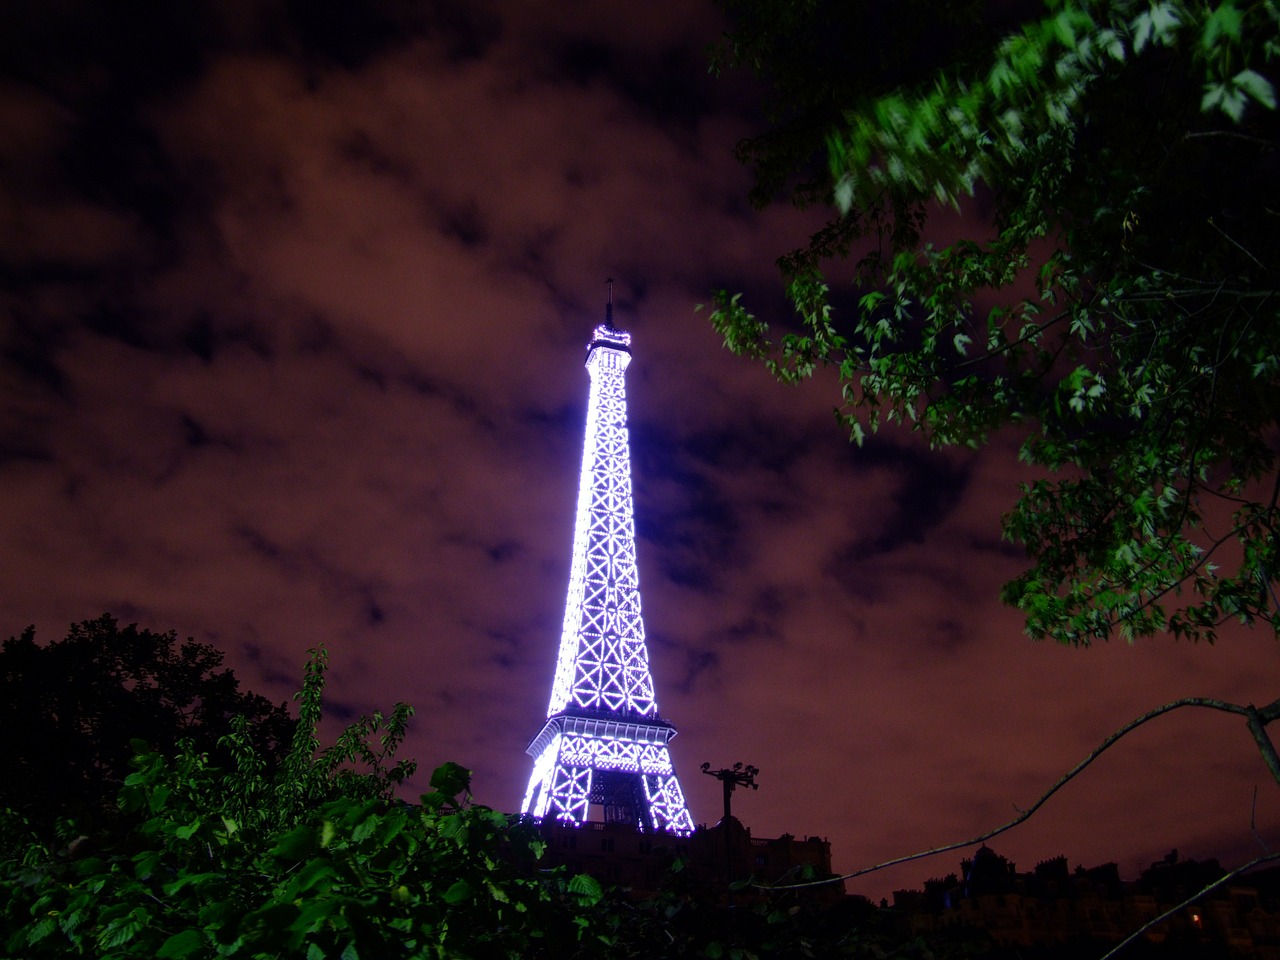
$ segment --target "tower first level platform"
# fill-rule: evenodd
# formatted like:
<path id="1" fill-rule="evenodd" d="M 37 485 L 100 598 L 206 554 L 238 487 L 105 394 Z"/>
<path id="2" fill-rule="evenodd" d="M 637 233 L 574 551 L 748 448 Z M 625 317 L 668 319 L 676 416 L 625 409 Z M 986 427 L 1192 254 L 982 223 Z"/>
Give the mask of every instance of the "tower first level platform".
<path id="1" fill-rule="evenodd" d="M 600 805 L 605 822 L 627 822 L 646 832 L 663 830 L 679 834 L 691 833 L 693 826 L 669 753 L 668 743 L 677 731 L 663 720 L 625 720 L 563 713 L 550 717 L 527 750 L 535 763 L 522 810 L 538 818 L 549 816 L 579 824 L 587 819 L 589 805 Z"/>

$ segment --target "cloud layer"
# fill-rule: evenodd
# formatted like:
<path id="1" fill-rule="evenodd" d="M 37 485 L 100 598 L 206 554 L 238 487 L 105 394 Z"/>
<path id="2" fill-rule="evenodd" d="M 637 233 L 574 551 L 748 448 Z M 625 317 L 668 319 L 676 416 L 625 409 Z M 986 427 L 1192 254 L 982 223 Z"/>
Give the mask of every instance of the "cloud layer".
<path id="1" fill-rule="evenodd" d="M 1192 694 L 1263 703 L 1274 698 L 1275 645 L 1241 631 L 1211 649 L 1156 642 L 1079 651 L 1030 644 L 995 595 L 1020 558 L 997 534 L 1018 479 L 1007 443 L 978 454 L 932 453 L 908 435 L 887 433 L 853 449 L 831 419 L 831 383 L 788 389 L 723 351 L 697 305 L 719 286 L 769 290 L 773 256 L 803 241 L 809 223 L 796 211 L 750 212 L 732 145 L 753 128 L 739 79 L 707 79 L 701 52 L 720 30 L 714 10 L 702 6 L 526 3 L 193 4 L 131 12 L 74 1 L 0 15 L 0 223 L 0 388 L 0 621 L 7 636 L 34 622 L 44 640 L 101 611 L 218 644 L 249 688 L 281 700 L 297 688 L 308 647 L 330 648 L 333 723 L 407 699 L 419 710 L 406 751 L 429 768 L 447 759 L 473 766 L 478 801 L 514 810 L 529 772 L 524 748 L 545 712 L 566 588 L 587 381 L 580 360 L 614 276 L 617 319 L 635 338 L 629 382 L 642 592 L 661 711 L 682 730 L 672 747 L 696 821 L 719 818 L 719 786 L 696 767 L 744 760 L 761 767 L 760 791 L 738 795 L 736 810 L 758 835 L 822 834 L 845 870 L 973 834 L 1012 817 L 1115 727 L 1167 698 Z M 1232 860 L 1251 843 L 1250 818 L 1274 840 L 1280 808 L 1242 723 L 1208 715 L 1167 718 L 1123 743 L 1026 827 L 993 845 L 1024 867 L 1060 853 L 1085 864 L 1114 859 L 1128 876 L 1169 849 Z M 872 895 L 954 870 L 959 854 L 857 882 Z"/>

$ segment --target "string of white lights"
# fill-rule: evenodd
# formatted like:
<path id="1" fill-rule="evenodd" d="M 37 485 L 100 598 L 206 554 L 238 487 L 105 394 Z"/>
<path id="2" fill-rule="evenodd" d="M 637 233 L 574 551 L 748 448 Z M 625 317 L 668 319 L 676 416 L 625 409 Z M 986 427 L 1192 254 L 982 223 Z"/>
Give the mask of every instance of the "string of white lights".
<path id="1" fill-rule="evenodd" d="M 659 718 L 645 639 L 638 580 L 624 374 L 631 358 L 629 335 L 607 323 L 595 328 L 586 363 L 591 382 L 567 602 L 546 727 L 528 751 L 536 758 L 521 812 L 581 823 L 591 803 L 601 802 L 606 782 L 596 774 L 635 776 L 642 783 L 647 812 L 637 826 L 683 834 L 694 828 L 666 744 L 676 730 Z M 583 725 L 581 717 L 596 718 Z"/>

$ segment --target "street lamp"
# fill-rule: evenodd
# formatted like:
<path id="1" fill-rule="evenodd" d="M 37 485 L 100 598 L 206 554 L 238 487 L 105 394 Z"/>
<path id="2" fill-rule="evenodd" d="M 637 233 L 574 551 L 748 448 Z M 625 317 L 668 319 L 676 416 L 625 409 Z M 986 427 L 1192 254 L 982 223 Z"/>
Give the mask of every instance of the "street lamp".
<path id="1" fill-rule="evenodd" d="M 755 781 L 755 776 L 759 773 L 759 769 L 752 765 L 739 762 L 732 767 L 713 771 L 709 762 L 704 762 L 701 766 L 701 771 L 720 780 L 723 784 L 724 818 L 727 821 L 731 815 L 731 794 L 738 785 L 747 786 L 753 789 L 758 789 L 758 785 Z"/>

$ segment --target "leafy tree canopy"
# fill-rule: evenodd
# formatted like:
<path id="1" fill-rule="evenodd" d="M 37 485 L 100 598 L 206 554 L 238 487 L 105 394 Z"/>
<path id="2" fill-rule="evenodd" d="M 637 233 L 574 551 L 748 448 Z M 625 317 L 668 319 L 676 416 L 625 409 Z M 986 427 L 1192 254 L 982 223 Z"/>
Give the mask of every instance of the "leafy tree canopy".
<path id="1" fill-rule="evenodd" d="M 536 854 L 534 831 L 510 835 L 506 816 L 467 803 L 469 772 L 451 763 L 437 770 L 418 810 L 394 800 L 393 793 L 414 770 L 413 762 L 394 758 L 413 710 L 401 703 L 386 717 L 378 712 L 348 727 L 331 746 L 319 750 L 318 734 L 327 656 L 315 650 L 306 668 L 296 729 L 274 769 L 268 769 L 261 730 L 240 717 L 222 739 L 227 762 L 218 764 L 186 738 L 167 756 L 136 739 L 131 771 L 117 793 L 123 819 L 96 827 L 61 849 L 33 835 L 18 843 L 15 829 L 0 856 L 0 950 L 6 956 L 96 956 L 121 958 L 300 957 L 367 957 L 516 956 L 510 945 L 524 928 L 520 916 L 551 900 L 528 870 Z M 566 921 L 571 942 L 578 928 Z"/>
<path id="2" fill-rule="evenodd" d="M 227 763 L 217 766 L 186 739 L 167 757 L 136 740 L 132 769 L 117 797 L 125 816 L 63 845 L 24 832 L 11 816 L 0 851 L 0 956 L 29 958 L 80 956 L 184 960 L 230 957 L 318 960 L 322 958 L 638 958 L 925 957 L 941 955 L 874 914 L 863 900 L 827 912 L 814 900 L 793 893 L 725 909 L 720 889 L 708 896 L 675 861 L 670 884 L 657 896 L 641 901 L 586 876 L 538 867 L 545 844 L 535 824 L 469 801 L 470 772 L 451 762 L 437 768 L 417 806 L 394 799 L 414 765 L 395 756 L 412 712 L 406 704 L 362 719 L 321 750 L 317 738 L 326 659 L 318 650 L 307 665 L 294 738 L 275 770 L 267 771 L 255 728 L 238 721 L 223 741 Z"/>
<path id="3" fill-rule="evenodd" d="M 180 740 L 189 740 L 197 752 L 218 754 L 218 741 L 231 732 L 233 718 L 239 717 L 254 730 L 265 763 L 272 766 L 285 754 L 295 726 L 285 707 L 241 690 L 232 670 L 221 668 L 224 654 L 207 644 L 178 640 L 176 632 L 157 633 L 104 616 L 73 625 L 64 640 L 46 645 L 37 644 L 32 627 L 0 645 L 0 770 L 0 807 L 12 807 L 35 823 L 48 825 L 61 816 L 89 818 L 113 811 L 117 791 L 131 771 L 132 740 L 139 737 L 161 752 L 171 755 Z"/>
<path id="4" fill-rule="evenodd" d="M 998 428 L 1022 430 L 1021 460 L 1042 470 L 1003 521 L 1005 536 L 1026 546 L 1031 566 L 1003 589 L 1003 598 L 1024 612 L 1028 634 L 1081 645 L 1119 633 L 1129 639 L 1158 632 L 1210 641 L 1226 619 L 1278 625 L 1277 415 L 1280 410 L 1280 161 L 1275 84 L 1280 42 L 1280 6 L 1273 1 L 1048 0 L 1043 4 L 905 0 L 892 4 L 721 0 L 732 25 L 714 56 L 714 67 L 746 66 L 765 78 L 771 129 L 739 146 L 757 176 L 752 201 L 831 206 L 828 224 L 778 262 L 799 320 L 778 338 L 734 294 L 720 292 L 712 319 L 732 349 L 762 359 L 784 381 L 832 367 L 841 381 L 838 413 L 858 443 L 885 420 L 909 424 L 937 444 L 981 445 Z M 958 239 L 939 241 L 938 214 L 950 206 L 963 212 Z"/>

